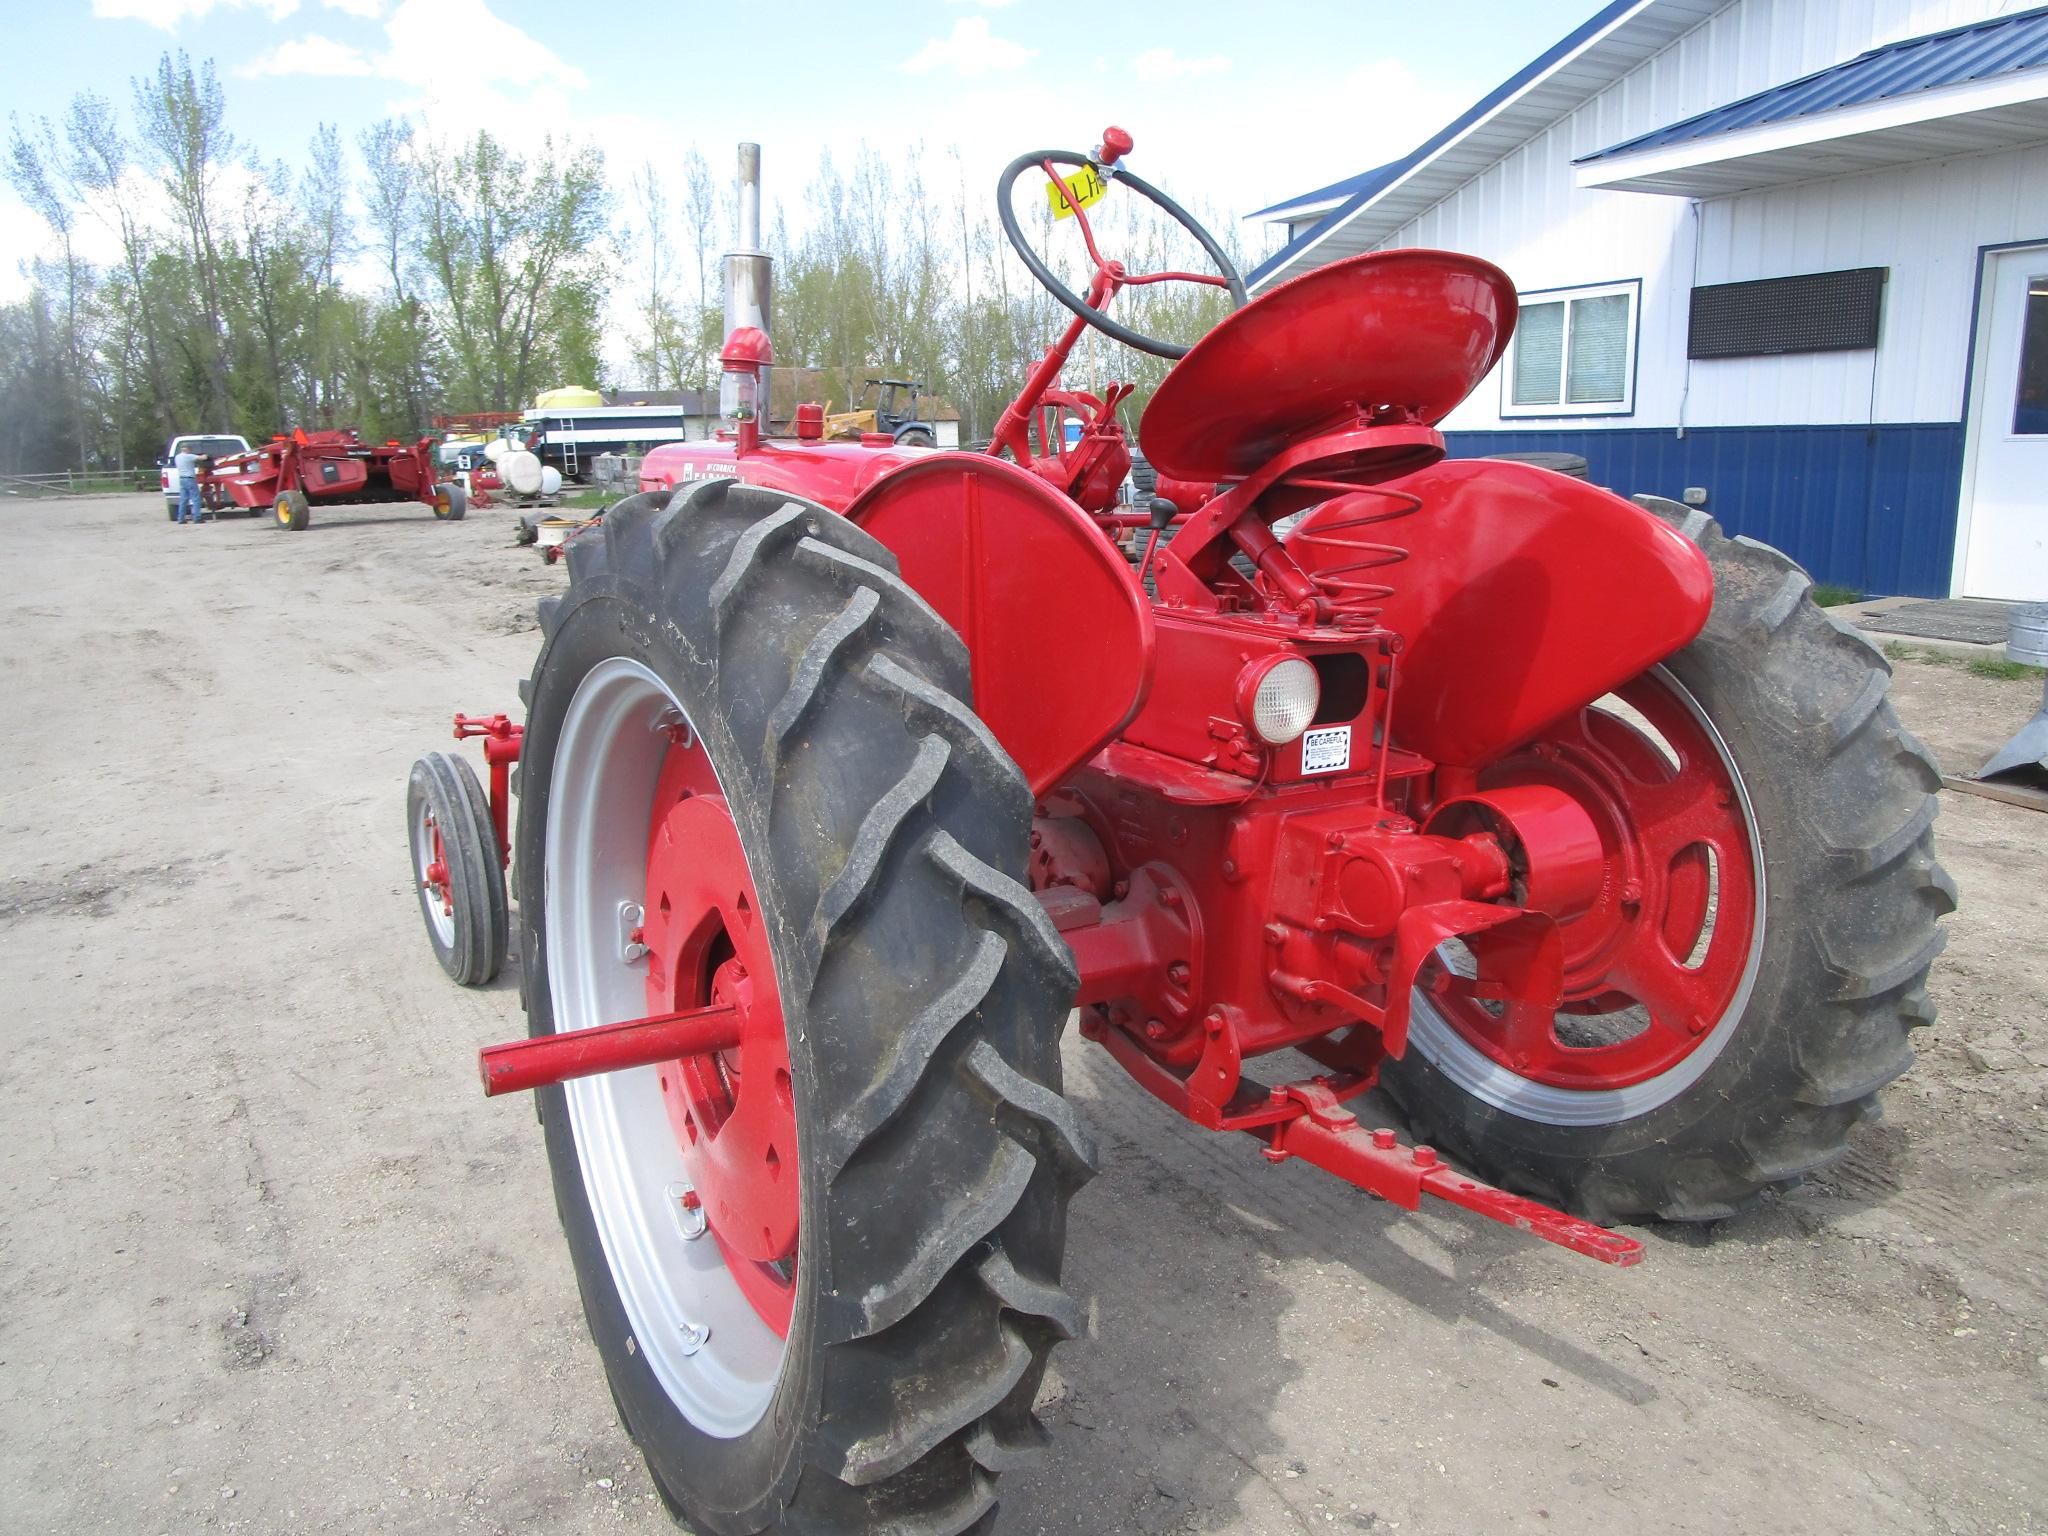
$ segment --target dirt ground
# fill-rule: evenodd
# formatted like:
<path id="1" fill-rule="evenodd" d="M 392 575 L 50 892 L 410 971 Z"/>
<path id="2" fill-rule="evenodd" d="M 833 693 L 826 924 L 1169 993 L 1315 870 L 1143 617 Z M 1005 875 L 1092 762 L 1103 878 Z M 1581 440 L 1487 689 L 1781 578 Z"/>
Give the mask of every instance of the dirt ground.
<path id="1" fill-rule="evenodd" d="M 418 509 L 325 512 L 297 536 L 254 522 L 173 528 L 150 496 L 6 510 L 0 794 L 0 1527 L 10 1532 L 650 1532 L 669 1528 L 613 1412 L 584 1328 L 530 1110 L 478 1096 L 474 1048 L 521 1032 L 514 979 L 464 993 L 435 967 L 409 887 L 401 804 L 410 760 L 446 743 L 450 711 L 512 708 L 535 644 L 531 606 L 563 578 L 510 544 L 507 512 L 439 526 Z M 1798 1194 L 1706 1231 L 1654 1231 L 1642 1266 L 1617 1273 L 1461 1214 L 1401 1215 L 1304 1166 L 1267 1167 L 1252 1144 L 1188 1128 L 1070 1036 L 1068 1087 L 1105 1146 L 1105 1173 L 1075 1202 L 1070 1274 L 1099 1301 L 1097 1338 L 1063 1351 L 1049 1396 L 1054 1458 L 1003 1483 L 1005 1534 L 1309 1532 L 2019 1532 L 2048 1530 L 2048 923 L 2041 898 L 2048 817 L 1946 794 L 1939 836 L 1964 902 L 1933 980 L 1942 1016 L 1846 1163 Z M 1899 707 L 1951 766 L 1973 767 L 2034 709 L 2037 688 L 1903 664 Z"/>

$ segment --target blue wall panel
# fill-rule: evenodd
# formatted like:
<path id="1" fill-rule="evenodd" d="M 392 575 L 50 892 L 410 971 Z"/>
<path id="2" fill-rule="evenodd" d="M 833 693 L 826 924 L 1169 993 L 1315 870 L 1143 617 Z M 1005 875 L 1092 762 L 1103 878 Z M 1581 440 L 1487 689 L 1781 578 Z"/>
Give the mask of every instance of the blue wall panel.
<path id="1" fill-rule="evenodd" d="M 1964 441 L 1960 423 L 1830 426 L 1691 428 L 1681 437 L 1669 429 L 1626 428 L 1446 433 L 1452 456 L 1473 457 L 1504 451 L 1562 451 L 1584 455 L 1593 481 L 1623 494 L 1647 492 L 1676 498 L 1689 485 L 1708 489 L 1706 508 L 1730 534 L 1745 534 L 1783 549 L 1819 580 L 1873 594 L 1948 595 Z"/>

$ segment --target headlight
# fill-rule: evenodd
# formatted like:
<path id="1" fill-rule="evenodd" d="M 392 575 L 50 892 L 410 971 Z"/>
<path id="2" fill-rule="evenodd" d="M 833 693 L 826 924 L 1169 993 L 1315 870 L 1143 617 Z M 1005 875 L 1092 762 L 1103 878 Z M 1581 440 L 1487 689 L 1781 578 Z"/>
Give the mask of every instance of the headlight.
<path id="1" fill-rule="evenodd" d="M 1320 683 L 1314 666 L 1299 656 L 1283 656 L 1249 668 L 1240 689 L 1241 710 L 1257 735 L 1271 745 L 1283 745 L 1300 737 L 1313 720 L 1320 700 Z"/>

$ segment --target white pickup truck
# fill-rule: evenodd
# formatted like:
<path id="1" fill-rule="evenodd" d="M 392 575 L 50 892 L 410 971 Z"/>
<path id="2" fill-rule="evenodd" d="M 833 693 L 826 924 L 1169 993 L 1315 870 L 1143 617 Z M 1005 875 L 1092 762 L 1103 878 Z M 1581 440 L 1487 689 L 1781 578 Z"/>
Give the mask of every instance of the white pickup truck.
<path id="1" fill-rule="evenodd" d="M 216 433 L 204 433 L 174 436 L 169 442 L 163 456 L 159 459 L 161 486 L 166 502 L 168 516 L 174 521 L 178 513 L 179 489 L 175 459 L 178 454 L 188 449 L 209 458 L 219 458 L 249 452 L 250 444 L 240 435 Z"/>

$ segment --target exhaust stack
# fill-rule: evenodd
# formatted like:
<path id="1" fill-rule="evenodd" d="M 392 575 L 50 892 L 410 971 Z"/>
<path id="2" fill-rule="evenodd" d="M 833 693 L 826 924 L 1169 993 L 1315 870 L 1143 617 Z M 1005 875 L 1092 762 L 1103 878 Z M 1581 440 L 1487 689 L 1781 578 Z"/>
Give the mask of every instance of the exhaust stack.
<path id="1" fill-rule="evenodd" d="M 738 147 L 737 212 L 734 249 L 724 256 L 724 335 L 729 336 L 737 327 L 753 326 L 765 333 L 771 332 L 772 302 L 772 261 L 760 245 L 760 145 L 742 142 Z"/>

